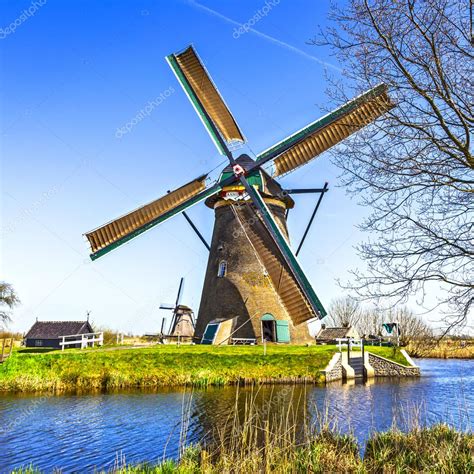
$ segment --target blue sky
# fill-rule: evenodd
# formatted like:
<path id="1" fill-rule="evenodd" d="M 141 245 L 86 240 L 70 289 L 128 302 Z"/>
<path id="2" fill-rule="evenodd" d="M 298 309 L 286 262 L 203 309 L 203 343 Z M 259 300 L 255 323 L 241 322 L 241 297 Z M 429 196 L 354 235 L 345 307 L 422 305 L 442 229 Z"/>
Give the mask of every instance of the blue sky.
<path id="1" fill-rule="evenodd" d="M 327 104 L 325 71 L 338 75 L 338 65 L 325 50 L 305 43 L 314 35 L 318 24 L 325 25 L 329 3 L 300 0 L 267 1 L 269 13 L 254 23 L 253 30 L 238 36 L 235 24 L 246 24 L 266 2 L 258 0 L 220 1 L 77 1 L 41 0 L 34 8 L 35 12 L 7 30 L 33 2 L 2 2 L 2 83 L 1 278 L 13 283 L 23 302 L 15 311 L 12 329 L 26 330 L 37 316 L 41 320 L 82 319 L 90 309 L 92 321 L 98 325 L 137 333 L 157 330 L 163 313 L 158 310 L 159 303 L 173 300 L 181 275 L 186 278 L 183 302 L 198 310 L 208 252 L 180 215 L 94 262 L 90 262 L 83 233 L 147 202 L 221 164 L 222 160 L 163 57 L 193 43 L 243 130 L 255 154 L 322 115 Z M 337 187 L 338 170 L 323 156 L 281 180 L 285 187 L 314 187 L 329 182 L 330 188 L 299 258 L 325 307 L 342 292 L 334 279 L 348 277 L 347 270 L 361 265 L 353 247 L 362 237 L 356 227 L 366 212 Z M 296 209 L 290 213 L 289 226 L 294 248 L 298 242 L 317 198 L 313 195 L 296 196 Z M 140 110 L 167 90 L 173 91 L 151 114 L 118 139 L 117 130 L 132 120 Z M 210 242 L 213 222 L 213 212 L 201 203 L 188 212 Z"/>

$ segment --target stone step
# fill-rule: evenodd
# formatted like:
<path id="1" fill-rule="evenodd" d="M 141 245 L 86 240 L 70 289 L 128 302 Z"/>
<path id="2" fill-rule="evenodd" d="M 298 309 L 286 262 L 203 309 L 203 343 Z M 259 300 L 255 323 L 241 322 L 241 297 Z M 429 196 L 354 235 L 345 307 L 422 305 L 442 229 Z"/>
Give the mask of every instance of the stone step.
<path id="1" fill-rule="evenodd" d="M 349 364 L 353 369 L 355 378 L 363 378 L 364 376 L 364 362 L 362 356 L 351 356 L 350 361 L 349 359 Z"/>

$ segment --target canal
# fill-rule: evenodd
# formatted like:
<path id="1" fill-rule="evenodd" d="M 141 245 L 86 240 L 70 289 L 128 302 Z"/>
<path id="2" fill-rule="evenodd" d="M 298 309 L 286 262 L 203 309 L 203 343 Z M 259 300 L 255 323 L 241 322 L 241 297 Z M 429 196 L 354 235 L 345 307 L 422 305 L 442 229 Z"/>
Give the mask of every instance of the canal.
<path id="1" fill-rule="evenodd" d="M 354 433 L 362 449 L 370 433 L 388 429 L 395 424 L 402 429 L 407 429 L 416 421 L 428 425 L 438 422 L 446 422 L 460 429 L 472 429 L 471 422 L 474 418 L 474 360 L 450 360 L 426 359 L 417 361 L 422 370 L 422 377 L 413 379 L 380 379 L 367 383 L 347 384 L 335 383 L 325 387 L 280 385 L 245 388 L 230 387 L 193 390 L 165 389 L 149 392 L 139 391 L 99 394 L 46 396 L 42 395 L 0 395 L 0 472 L 4 473 L 18 467 L 32 465 L 48 472 L 58 467 L 65 472 L 77 471 L 89 472 L 95 469 L 112 469 L 118 457 L 129 463 L 144 461 L 157 462 L 163 458 L 176 456 L 182 436 L 183 418 L 187 426 L 186 442 L 198 442 L 206 439 L 216 426 L 221 426 L 233 413 L 243 411 L 246 401 L 252 399 L 256 408 L 271 416 L 292 406 L 297 418 L 299 412 L 308 414 L 315 424 L 321 417 L 336 425 L 340 431 Z"/>

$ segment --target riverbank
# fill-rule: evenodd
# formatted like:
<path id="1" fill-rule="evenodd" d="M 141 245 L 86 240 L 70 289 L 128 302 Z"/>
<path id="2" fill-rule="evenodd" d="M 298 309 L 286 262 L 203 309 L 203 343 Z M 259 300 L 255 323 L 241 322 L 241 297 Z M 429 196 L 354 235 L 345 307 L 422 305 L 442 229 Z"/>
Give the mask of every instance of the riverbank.
<path id="1" fill-rule="evenodd" d="M 324 377 L 321 373 L 337 349 L 335 346 L 267 346 L 265 356 L 263 346 L 194 346 L 158 345 L 149 347 L 131 348 L 117 347 L 80 350 L 52 351 L 29 349 L 15 350 L 10 358 L 0 366 L 0 392 L 43 392 L 109 390 L 138 387 L 193 386 L 197 387 L 220 386 L 238 384 L 242 385 L 262 383 L 324 383 Z M 396 349 L 383 347 L 368 347 L 369 351 L 404 364 L 406 359 Z"/>
<path id="2" fill-rule="evenodd" d="M 168 460 L 156 465 L 148 464 L 129 465 L 118 460 L 113 470 L 96 472 L 101 473 L 111 472 L 124 474 L 141 473 L 153 474 L 192 473 L 208 474 L 237 472 L 290 473 L 311 472 L 315 473 L 336 472 L 367 474 L 399 472 L 474 472 L 474 434 L 458 432 L 442 423 L 429 428 L 417 429 L 404 433 L 394 430 L 384 433 L 377 433 L 369 439 L 361 457 L 358 445 L 352 436 L 338 434 L 327 429 L 316 434 L 306 435 L 304 440 L 298 443 L 291 433 L 281 436 L 270 436 L 277 433 L 270 432 L 260 445 L 257 440 L 262 439 L 256 432 L 254 438 L 231 439 L 228 445 L 210 447 L 206 449 L 196 446 L 185 449 L 179 461 Z M 15 474 L 42 474 L 42 471 L 31 467 L 12 471 Z"/>

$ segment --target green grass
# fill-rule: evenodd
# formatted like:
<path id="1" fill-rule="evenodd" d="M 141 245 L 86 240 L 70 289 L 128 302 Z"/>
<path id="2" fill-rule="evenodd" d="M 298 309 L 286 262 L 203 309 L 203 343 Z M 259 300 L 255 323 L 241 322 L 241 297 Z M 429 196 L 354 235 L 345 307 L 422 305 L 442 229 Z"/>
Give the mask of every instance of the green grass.
<path id="1" fill-rule="evenodd" d="M 191 346 L 159 345 L 145 348 L 132 348 L 100 349 L 55 351 L 34 353 L 27 349 L 15 350 L 13 354 L 0 368 L 0 391 L 104 390 L 137 387 L 186 386 L 200 387 L 236 384 L 270 383 L 296 383 L 304 381 L 320 383 L 324 380 L 320 372 L 327 364 L 336 350 L 335 346 L 267 346 L 267 355 L 263 356 L 263 346 Z M 369 350 L 397 361 L 400 355 L 389 348 L 374 347 Z"/>
<path id="2" fill-rule="evenodd" d="M 408 364 L 406 359 L 401 353 L 399 349 L 395 347 L 388 347 L 370 346 L 366 346 L 365 349 L 372 353 L 378 355 L 396 362 L 402 365 L 407 366 Z"/>

